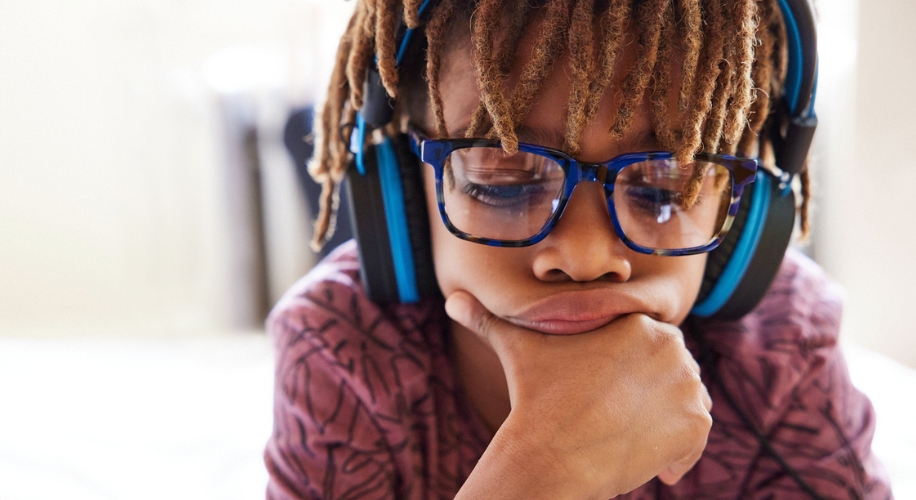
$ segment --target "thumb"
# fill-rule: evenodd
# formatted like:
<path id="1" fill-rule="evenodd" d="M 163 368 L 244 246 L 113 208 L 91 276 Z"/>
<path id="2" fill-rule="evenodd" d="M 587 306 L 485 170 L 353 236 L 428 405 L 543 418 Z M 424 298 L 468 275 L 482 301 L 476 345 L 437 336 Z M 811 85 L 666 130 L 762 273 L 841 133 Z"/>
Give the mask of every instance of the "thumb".
<path id="1" fill-rule="evenodd" d="M 499 344 L 504 335 L 500 335 L 496 332 L 504 329 L 509 325 L 486 309 L 473 295 L 464 291 L 456 291 L 447 298 L 445 308 L 449 317 L 473 332 L 499 354 Z"/>

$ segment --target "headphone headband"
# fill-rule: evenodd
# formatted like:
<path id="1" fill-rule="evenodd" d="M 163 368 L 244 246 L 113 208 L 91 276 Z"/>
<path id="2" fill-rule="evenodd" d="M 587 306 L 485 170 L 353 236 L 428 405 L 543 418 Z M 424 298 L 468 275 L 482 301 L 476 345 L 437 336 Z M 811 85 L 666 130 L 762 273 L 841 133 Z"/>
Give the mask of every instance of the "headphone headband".
<path id="1" fill-rule="evenodd" d="M 815 103 L 818 65 L 816 30 L 813 7 L 809 0 L 778 0 L 786 28 L 788 57 L 789 63 L 786 76 L 782 101 L 771 117 L 770 121 L 769 134 L 774 150 L 777 166 L 784 172 L 790 175 L 798 174 L 804 167 L 818 122 L 814 108 Z"/>
<path id="2" fill-rule="evenodd" d="M 787 100 L 790 113 L 795 116 L 807 116 L 813 114 L 817 75 L 817 51 L 816 28 L 813 8 L 809 0 L 778 0 L 786 27 L 789 56 L 789 65 L 786 77 L 784 96 Z"/>

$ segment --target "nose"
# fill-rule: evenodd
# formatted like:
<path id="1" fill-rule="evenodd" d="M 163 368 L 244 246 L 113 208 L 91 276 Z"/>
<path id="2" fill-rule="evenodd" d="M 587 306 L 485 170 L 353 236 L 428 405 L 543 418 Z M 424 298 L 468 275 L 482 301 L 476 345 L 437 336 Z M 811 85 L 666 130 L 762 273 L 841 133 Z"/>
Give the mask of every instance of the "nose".
<path id="1" fill-rule="evenodd" d="M 632 270 L 629 256 L 631 252 L 616 234 L 607 207 L 607 203 L 602 184 L 595 182 L 585 182 L 576 186 L 561 218 L 548 236 L 537 245 L 538 251 L 534 261 L 534 272 L 539 279 L 546 281 L 561 281 L 570 280 L 580 282 L 600 280 L 623 282 L 629 280 Z"/>

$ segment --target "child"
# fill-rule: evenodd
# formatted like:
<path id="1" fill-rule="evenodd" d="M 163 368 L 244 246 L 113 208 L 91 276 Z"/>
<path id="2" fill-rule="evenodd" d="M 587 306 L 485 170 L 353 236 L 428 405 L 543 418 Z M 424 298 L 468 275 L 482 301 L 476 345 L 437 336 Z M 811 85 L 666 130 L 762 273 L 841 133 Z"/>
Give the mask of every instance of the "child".
<path id="1" fill-rule="evenodd" d="M 782 93 L 786 75 L 786 29 L 777 0 L 549 0 L 441 0 L 420 19 L 418 0 L 360 0 L 340 47 L 311 173 L 326 186 L 316 239 L 327 237 L 336 187 L 351 159 L 349 133 L 372 88 L 364 84 L 376 63 L 385 89 L 398 103 L 387 134 L 410 133 L 412 150 L 427 162 L 403 178 L 423 178 L 437 293 L 416 303 L 382 304 L 371 301 L 363 287 L 355 243 L 343 244 L 290 291 L 267 320 L 278 349 L 274 431 L 264 455 L 270 475 L 267 498 L 814 498 L 891 498 L 890 488 L 869 448 L 875 419 L 869 401 L 852 387 L 837 343 L 839 295 L 815 263 L 788 251 L 770 290 L 751 313 L 730 322 L 691 315 L 712 266 L 709 255 L 735 222 L 741 190 L 754 180 L 755 161 L 716 154 L 759 157 L 764 168 L 774 169 L 774 143 L 764 126 Z M 424 27 L 425 37 L 396 65 L 399 23 Z M 802 226 L 806 230 L 807 174 L 801 174 Z"/>

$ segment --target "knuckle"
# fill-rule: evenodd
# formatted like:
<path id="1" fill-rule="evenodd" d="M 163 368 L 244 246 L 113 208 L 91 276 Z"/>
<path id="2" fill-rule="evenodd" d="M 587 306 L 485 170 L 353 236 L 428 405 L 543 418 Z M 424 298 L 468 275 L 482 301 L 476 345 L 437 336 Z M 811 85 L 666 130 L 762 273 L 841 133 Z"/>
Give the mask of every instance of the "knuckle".
<path id="1" fill-rule="evenodd" d="M 649 318 L 642 314 L 638 313 L 631 313 L 617 317 L 612 323 L 618 332 L 631 334 L 637 332 L 645 332 L 650 331 Z"/>
<path id="2" fill-rule="evenodd" d="M 689 427 L 693 434 L 697 436 L 702 436 L 704 441 L 710 430 L 713 422 L 711 414 L 708 412 L 702 404 L 697 404 L 695 410 L 691 412 L 689 423 Z"/>
<path id="3" fill-rule="evenodd" d="M 487 313 L 483 313 L 478 316 L 474 326 L 476 331 L 481 335 L 485 337 L 489 338 L 492 331 L 495 327 L 496 322 L 495 317 L 491 314 Z"/>
<path id="4" fill-rule="evenodd" d="M 669 329 L 663 328 L 658 328 L 656 331 L 656 341 L 659 345 L 663 347 L 670 348 L 676 347 L 679 343 L 677 334 L 673 332 Z"/>
<path id="5" fill-rule="evenodd" d="M 679 330 L 668 325 L 659 324 L 652 331 L 651 344 L 654 352 L 666 356 L 670 361 L 679 365 L 685 365 L 683 358 L 684 350 L 684 345 L 682 337 Z"/>
<path id="6" fill-rule="evenodd" d="M 704 435 L 708 433 L 712 426 L 713 420 L 711 414 L 704 409 L 696 413 L 695 424 L 697 427 Z"/>
<path id="7" fill-rule="evenodd" d="M 710 413 L 710 409 L 707 403 L 709 399 L 708 392 L 697 373 L 686 367 L 681 370 L 682 376 L 682 387 L 685 389 L 683 393 L 686 398 L 685 402 L 687 410 L 686 418 L 687 416 L 686 424 L 688 428 L 693 435 L 706 437 L 712 425 L 712 417 Z"/>

